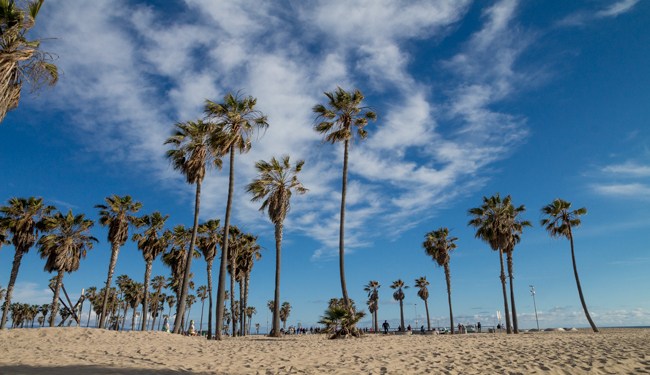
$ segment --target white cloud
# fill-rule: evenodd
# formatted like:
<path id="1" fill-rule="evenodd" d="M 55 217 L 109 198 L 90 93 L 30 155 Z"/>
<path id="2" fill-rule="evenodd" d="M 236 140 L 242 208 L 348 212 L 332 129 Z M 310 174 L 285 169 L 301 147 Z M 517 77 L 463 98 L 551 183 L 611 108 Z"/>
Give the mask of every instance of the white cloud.
<path id="1" fill-rule="evenodd" d="M 12 302 L 15 302 L 40 305 L 52 302 L 53 295 L 51 290 L 46 287 L 44 288 L 39 284 L 31 282 L 16 282 L 12 296 Z"/>
<path id="2" fill-rule="evenodd" d="M 622 0 L 615 2 L 603 9 L 597 10 L 581 10 L 567 16 L 560 20 L 556 25 L 563 26 L 581 26 L 593 20 L 615 17 L 628 12 L 632 10 L 639 0 Z"/>
<path id="3" fill-rule="evenodd" d="M 650 165 L 643 165 L 628 161 L 622 164 L 609 165 L 602 168 L 602 172 L 618 175 L 634 177 L 650 177 Z"/>
<path id="4" fill-rule="evenodd" d="M 629 197 L 645 199 L 650 198 L 650 186 L 639 183 L 629 183 L 627 184 L 607 184 L 593 185 L 593 189 L 599 194 L 619 197 Z"/>
<path id="5" fill-rule="evenodd" d="M 595 13 L 596 17 L 616 17 L 621 14 L 625 13 L 631 10 L 640 0 L 622 0 L 612 4 L 608 7 Z"/>

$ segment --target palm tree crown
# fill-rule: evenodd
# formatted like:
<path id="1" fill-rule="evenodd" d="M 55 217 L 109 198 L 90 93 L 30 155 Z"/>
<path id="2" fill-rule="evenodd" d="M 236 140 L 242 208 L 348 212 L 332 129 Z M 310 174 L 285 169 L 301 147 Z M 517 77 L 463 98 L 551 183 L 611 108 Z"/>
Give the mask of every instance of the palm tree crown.
<path id="1" fill-rule="evenodd" d="M 215 135 L 218 131 L 217 125 L 213 123 L 198 120 L 181 123 L 177 123 L 173 134 L 165 142 L 173 147 L 167 151 L 167 156 L 170 160 L 174 169 L 178 170 L 186 177 L 186 181 L 191 184 L 195 184 L 203 180 L 206 173 L 206 169 L 213 166 L 221 169 L 222 163 L 218 150 L 215 146 L 214 139 Z"/>

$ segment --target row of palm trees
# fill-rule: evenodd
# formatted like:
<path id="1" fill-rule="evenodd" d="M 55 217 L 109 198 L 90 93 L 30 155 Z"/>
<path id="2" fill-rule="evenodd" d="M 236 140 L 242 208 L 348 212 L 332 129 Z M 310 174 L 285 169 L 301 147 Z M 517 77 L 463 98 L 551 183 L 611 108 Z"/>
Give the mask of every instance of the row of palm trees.
<path id="1" fill-rule="evenodd" d="M 502 288 L 507 333 L 519 333 L 515 301 L 514 297 L 513 254 L 516 244 L 520 242 L 523 229 L 532 225 L 529 221 L 521 220 L 517 217 L 525 211 L 525 206 L 514 206 L 509 195 L 502 199 L 499 194 L 489 197 L 483 197 L 483 204 L 467 211 L 472 218 L 467 224 L 476 228 L 475 237 L 487 242 L 493 251 L 498 251 L 500 262 L 500 277 Z M 588 212 L 585 208 L 571 210 L 571 203 L 560 199 L 555 199 L 553 202 L 543 207 L 541 212 L 546 216 L 540 222 L 552 237 L 565 237 L 570 240 L 572 264 L 579 296 L 586 317 L 594 333 L 599 331 L 588 311 L 582 290 L 576 264 L 572 229 L 580 225 L 580 217 Z M 456 247 L 457 238 L 449 236 L 449 230 L 443 227 L 426 234 L 422 245 L 427 255 L 431 256 L 438 265 L 444 268 L 447 290 L 451 331 L 453 335 L 454 325 L 451 299 L 450 254 Z M 368 295 L 367 306 L 373 318 L 373 325 L 375 332 L 379 331 L 377 315 L 380 283 L 372 279 L 364 288 Z M 401 328 L 404 328 L 403 302 L 404 296 L 403 290 L 409 287 L 399 278 L 390 287 L 395 290 L 392 297 L 400 303 L 400 314 Z M 415 285 L 418 289 L 418 295 L 425 303 L 428 330 L 431 329 L 427 300 L 429 295 L 427 287 L 429 283 L 424 276 L 415 280 Z M 505 280 L 509 280 L 511 314 L 509 309 Z M 508 277 L 505 276 L 503 256 L 504 252 L 507 259 Z"/>

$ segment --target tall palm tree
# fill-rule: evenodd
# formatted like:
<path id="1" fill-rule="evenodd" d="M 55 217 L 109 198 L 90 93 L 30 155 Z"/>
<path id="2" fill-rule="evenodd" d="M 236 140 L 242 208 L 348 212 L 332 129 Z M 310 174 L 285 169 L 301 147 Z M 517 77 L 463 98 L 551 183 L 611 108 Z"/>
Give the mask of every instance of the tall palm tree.
<path id="1" fill-rule="evenodd" d="M 263 201 L 259 211 L 267 210 L 269 217 L 275 228 L 276 261 L 275 278 L 275 291 L 274 298 L 276 307 L 273 313 L 273 330 L 274 336 L 279 337 L 279 326 L 280 322 L 279 313 L 280 289 L 281 251 L 283 232 L 283 224 L 290 207 L 290 199 L 293 191 L 303 195 L 307 190 L 298 179 L 297 175 L 302 169 L 304 161 L 300 160 L 292 167 L 288 156 L 284 156 L 280 161 L 273 157 L 269 163 L 262 160 L 257 162 L 258 177 L 247 186 L 247 191 L 253 195 L 252 201 Z"/>
<path id="2" fill-rule="evenodd" d="M 143 256 L 146 263 L 143 286 L 142 309 L 142 315 L 141 330 L 146 331 L 147 315 L 147 311 L 149 304 L 149 283 L 151 275 L 151 271 L 153 262 L 159 255 L 163 253 L 168 246 L 170 236 L 163 234 L 164 225 L 169 215 L 163 216 L 157 211 L 150 215 L 145 215 L 140 218 L 138 224 L 147 228 L 141 233 L 136 233 L 132 236 L 132 240 L 136 242 L 139 250 L 141 250 Z"/>
<path id="3" fill-rule="evenodd" d="M 88 313 L 87 328 L 89 327 L 89 324 L 92 313 L 92 307 L 95 300 L 97 296 L 97 288 L 94 286 L 92 286 L 85 290 L 84 297 L 87 301 L 88 299 L 91 308 L 90 308 Z"/>
<path id="4" fill-rule="evenodd" d="M 204 311 L 204 303 L 208 296 L 207 286 L 203 285 L 197 288 L 197 292 L 196 296 L 200 299 L 202 307 L 201 308 L 201 315 L 199 327 L 199 331 L 202 331 L 202 326 Z"/>
<path id="5" fill-rule="evenodd" d="M 110 288 L 119 253 L 120 247 L 124 245 L 129 238 L 128 233 L 129 225 L 137 223 L 137 218 L 131 215 L 138 212 L 142 206 L 141 203 L 135 201 L 128 195 L 121 197 L 117 195 L 113 195 L 105 198 L 105 205 L 96 205 L 95 207 L 100 209 L 100 218 L 99 223 L 103 226 L 107 226 L 109 229 L 107 240 L 111 243 L 111 256 L 107 275 L 106 288 Z M 103 328 L 106 317 L 106 313 L 108 305 L 108 294 L 103 295 L 102 312 L 100 316 L 100 322 L 99 326 Z"/>
<path id="6" fill-rule="evenodd" d="M 54 207 L 45 205 L 42 198 L 29 197 L 31 198 L 12 198 L 8 201 L 8 205 L 0 207 L 0 228 L 2 228 L 11 235 L 11 242 L 14 246 L 15 252 L 10 277 L 5 296 L 5 302 L 0 325 L 0 329 L 4 329 L 7 319 L 15 282 L 18 274 L 22 258 L 37 241 L 40 226 L 40 221 L 54 209 Z"/>
<path id="7" fill-rule="evenodd" d="M 40 40 L 28 40 L 26 35 L 35 25 L 36 18 L 44 1 L 40 0 L 24 2 L 17 2 L 13 0 L 1 0 L 0 5 L 0 122 L 2 122 L 6 114 L 18 106 L 23 82 L 31 83 L 32 88 L 36 89 L 45 84 L 52 86 L 58 81 L 58 71 L 56 65 L 52 64 L 53 56 L 49 53 L 40 50 Z M 27 6 L 21 7 L 22 3 Z"/>
<path id="8" fill-rule="evenodd" d="M 166 140 L 165 144 L 170 144 L 173 148 L 167 151 L 167 156 L 175 169 L 179 171 L 185 176 L 188 183 L 196 185 L 194 212 L 194 218 L 189 250 L 186 257 L 181 290 L 178 301 L 176 318 L 174 324 L 174 333 L 179 333 L 181 329 L 181 321 L 186 305 L 192 259 L 199 223 L 200 198 L 202 182 L 205 177 L 207 168 L 214 166 L 220 169 L 222 164 L 220 157 L 212 139 L 217 131 L 217 125 L 197 119 L 196 123 L 192 121 L 176 124 L 174 134 Z"/>
<path id="9" fill-rule="evenodd" d="M 341 197 L 339 243 L 339 264 L 342 294 L 347 309 L 351 310 L 346 284 L 344 262 L 344 242 L 345 204 L 347 185 L 349 142 L 354 139 L 354 128 L 359 139 L 364 139 L 368 136 L 365 127 L 369 120 L 376 120 L 376 113 L 368 108 L 361 105 L 364 97 L 360 90 L 356 89 L 352 92 L 348 92 L 339 87 L 333 92 L 324 92 L 328 99 L 328 105 L 317 104 L 313 108 L 313 112 L 316 113 L 318 122 L 315 126 L 315 131 L 326 135 L 324 140 L 333 144 L 339 142 L 344 142 L 344 152 Z"/>
<path id="10" fill-rule="evenodd" d="M 229 258 L 229 235 L 230 219 L 234 189 L 234 172 L 235 152 L 244 153 L 249 151 L 251 147 L 251 137 L 255 131 L 266 129 L 268 125 L 267 117 L 261 112 L 255 109 L 257 100 L 251 96 L 243 97 L 238 94 L 227 93 L 224 98 L 223 103 L 216 103 L 206 99 L 204 111 L 207 117 L 217 122 L 221 129 L 214 141 L 218 143 L 222 155 L 229 153 L 229 180 L 228 197 L 223 232 L 223 244 L 220 265 L 217 298 L 217 314 L 216 318 L 217 324 L 223 321 L 227 262 Z M 215 331 L 217 340 L 221 340 L 221 329 Z"/>
<path id="11" fill-rule="evenodd" d="M 491 197 L 483 197 L 483 203 L 480 207 L 472 208 L 467 212 L 473 217 L 467 224 L 476 228 L 475 237 L 487 242 L 494 251 L 498 251 L 499 255 L 501 272 L 500 275 L 504 304 L 504 309 L 506 321 L 506 329 L 508 334 L 512 333 L 511 324 L 506 289 L 506 279 L 503 260 L 503 254 L 509 240 L 511 232 L 508 228 L 509 220 L 508 214 L 510 203 L 510 195 L 502 200 L 498 193 Z"/>
<path id="12" fill-rule="evenodd" d="M 377 314 L 379 305 L 378 304 L 378 290 L 380 287 L 380 282 L 371 280 L 363 289 L 368 293 L 368 302 L 369 310 L 373 316 L 373 326 L 374 332 L 378 332 L 379 328 Z"/>
<path id="13" fill-rule="evenodd" d="M 455 237 L 449 237 L 449 230 L 443 227 L 437 230 L 430 232 L 425 235 L 425 239 L 423 246 L 427 255 L 431 256 L 438 265 L 439 266 L 444 268 L 447 289 L 450 318 L 450 333 L 453 334 L 454 330 L 454 326 L 452 306 L 451 295 L 451 280 L 449 264 L 450 260 L 450 254 L 457 246 L 454 242 L 458 239 Z"/>
<path id="14" fill-rule="evenodd" d="M 243 335 L 246 335 L 246 322 L 247 316 L 245 312 L 247 309 L 250 277 L 254 263 L 260 259 L 261 259 L 261 247 L 257 242 L 257 236 L 247 233 L 242 236 L 242 247 L 237 260 L 239 273 L 240 291 L 240 298 L 242 302 L 241 307 L 242 312 L 241 329 Z"/>
<path id="15" fill-rule="evenodd" d="M 544 226 L 552 237 L 565 237 L 570 240 L 572 263 L 578 292 L 585 315 L 591 327 L 594 332 L 600 332 L 590 316 L 587 307 L 582 290 L 578 274 L 575 256 L 572 228 L 578 227 L 581 223 L 580 216 L 585 215 L 588 210 L 584 207 L 571 211 L 571 203 L 560 199 L 555 199 L 553 202 L 542 208 L 542 213 L 548 217 L 541 220 L 541 225 Z"/>
<path id="16" fill-rule="evenodd" d="M 290 314 L 291 310 L 291 306 L 289 302 L 283 302 L 280 309 L 280 318 L 283 323 L 283 328 L 286 332 L 286 323 Z"/>
<path id="17" fill-rule="evenodd" d="M 164 294 L 161 293 L 163 288 L 166 286 L 167 282 L 165 276 L 159 275 L 152 278 L 152 287 L 155 292 L 154 297 L 157 306 L 155 315 L 153 317 L 151 327 L 152 332 L 155 326 L 156 317 L 158 316 L 158 310 L 160 310 L 159 305 L 164 303 L 165 298 Z"/>
<path id="18" fill-rule="evenodd" d="M 230 275 L 230 307 L 232 315 L 232 336 L 234 337 L 237 332 L 236 328 L 239 314 L 235 314 L 235 281 L 238 275 L 237 272 L 237 259 L 242 248 L 243 242 L 243 234 L 236 225 L 229 228 L 229 236 L 231 239 L 229 250 L 229 259 L 227 269 Z"/>
<path id="19" fill-rule="evenodd" d="M 132 309 L 131 327 L 131 331 L 135 330 L 135 322 L 137 310 L 137 306 L 141 303 L 144 293 L 143 284 L 132 280 L 129 280 L 124 296 L 126 304 Z M 145 320 L 146 316 L 142 316 L 142 320 Z"/>
<path id="20" fill-rule="evenodd" d="M 197 246 L 203 255 L 206 262 L 207 280 L 207 286 L 209 310 L 208 320 L 207 339 L 212 339 L 212 315 L 213 311 L 212 274 L 212 265 L 217 252 L 217 246 L 221 241 L 219 220 L 209 220 L 199 226 L 199 236 Z"/>
<path id="21" fill-rule="evenodd" d="M 400 278 L 392 283 L 390 287 L 396 291 L 393 294 L 393 298 L 397 301 L 399 301 L 400 307 L 400 319 L 401 327 L 400 325 L 401 330 L 405 330 L 405 325 L 403 309 L 403 301 L 405 297 L 403 290 L 409 288 Z"/>
<path id="22" fill-rule="evenodd" d="M 57 271 L 56 285 L 52 303 L 52 312 L 50 316 L 50 326 L 54 326 L 54 320 L 57 314 L 59 294 L 63 278 L 65 272 L 70 273 L 79 269 L 80 259 L 85 258 L 87 251 L 92 249 L 94 242 L 98 242 L 96 238 L 87 234 L 94 224 L 92 220 L 86 219 L 83 214 L 73 215 L 71 210 L 65 215 L 58 212 L 51 216 L 46 216 L 43 220 L 43 227 L 46 234 L 39 239 L 38 243 L 39 251 L 41 258 L 47 259 L 44 270 L 51 273 Z"/>
<path id="23" fill-rule="evenodd" d="M 415 285 L 418 289 L 417 295 L 424 301 L 427 319 L 427 330 L 429 331 L 431 330 L 428 303 L 429 292 L 427 287 L 431 284 L 427 281 L 426 276 L 422 276 L 415 280 Z"/>
<path id="24" fill-rule="evenodd" d="M 187 255 L 191 238 L 191 232 L 182 225 L 178 225 L 173 228 L 171 236 L 171 242 L 172 246 L 170 250 L 162 255 L 162 260 L 164 265 L 170 267 L 171 271 L 171 277 L 168 286 L 176 295 L 176 304 L 178 304 L 182 294 L 182 288 L 186 266 Z M 193 259 L 200 256 L 199 251 L 192 250 Z M 182 321 L 184 317 L 183 315 L 178 324 L 180 333 L 183 327 Z M 178 306 L 175 313 L 179 313 Z M 191 282 L 188 282 L 189 289 Z M 194 276 L 190 273 L 190 277 Z"/>

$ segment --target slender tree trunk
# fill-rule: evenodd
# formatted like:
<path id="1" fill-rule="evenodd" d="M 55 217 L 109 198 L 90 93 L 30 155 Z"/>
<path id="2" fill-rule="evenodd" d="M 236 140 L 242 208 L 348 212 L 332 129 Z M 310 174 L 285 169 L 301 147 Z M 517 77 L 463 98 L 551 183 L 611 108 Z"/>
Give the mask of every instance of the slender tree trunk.
<path id="1" fill-rule="evenodd" d="M 106 287 L 105 292 L 103 298 L 102 308 L 102 312 L 100 316 L 100 321 L 99 326 L 103 327 L 106 320 L 106 316 L 108 304 L 108 299 L 110 292 L 110 287 L 115 269 L 117 260 L 119 253 L 120 247 L 118 243 L 112 243 L 111 250 L 111 255 L 108 272 L 107 279 L 105 287 Z"/>
<path id="2" fill-rule="evenodd" d="M 377 307 L 375 307 L 375 309 L 373 312 L 373 329 L 374 333 L 377 333 L 378 331 L 378 325 L 377 312 Z M 377 304 L 378 306 L 378 303 Z"/>
<path id="3" fill-rule="evenodd" d="M 222 329 L 224 314 L 224 309 L 226 274 L 226 266 L 229 254 L 229 236 L 230 218 L 233 195 L 234 187 L 234 170 L 235 150 L 231 145 L 230 152 L 229 181 L 228 195 L 224 228 L 223 245 L 221 257 L 217 297 L 216 322 L 215 335 L 217 340 L 221 340 L 222 336 Z"/>
<path id="4" fill-rule="evenodd" d="M 135 321 L 137 309 L 137 305 L 136 305 L 132 308 L 133 310 L 132 315 L 132 319 L 131 323 L 132 323 L 131 327 L 131 331 L 134 331 L 135 329 Z M 143 319 L 144 321 L 144 318 Z"/>
<path id="5" fill-rule="evenodd" d="M 509 251 L 505 254 L 507 254 L 507 262 L 509 282 L 510 293 L 511 307 L 513 328 L 515 335 L 519 333 L 518 327 L 518 323 L 516 309 L 514 294 L 513 269 L 513 251 Z"/>
<path id="6" fill-rule="evenodd" d="M 578 274 L 574 250 L 574 245 L 571 228 L 569 226 L 569 237 L 571 248 L 571 252 L 574 274 L 579 295 L 584 312 L 587 319 L 593 331 L 597 333 L 599 331 L 597 327 L 593 321 L 588 311 L 586 303 L 583 294 Z"/>
<path id="7" fill-rule="evenodd" d="M 280 337 L 280 331 L 279 333 L 280 323 L 280 281 L 281 259 L 281 252 L 283 232 L 283 224 L 278 222 L 275 226 L 275 241 L 276 249 L 275 280 L 274 303 L 273 315 L 272 332 L 273 332 L 272 337 Z"/>
<path id="8" fill-rule="evenodd" d="M 121 320 L 121 326 L 119 330 L 122 331 L 123 331 L 125 327 L 126 317 L 128 312 L 128 308 L 129 308 L 128 304 L 125 304 L 124 309 L 124 313 Z M 135 311 L 135 307 L 134 309 L 134 313 Z M 131 327 L 132 329 L 134 328 L 132 327 Z"/>
<path id="9" fill-rule="evenodd" d="M 89 317 L 88 315 L 87 326 L 86 325 L 87 329 L 89 326 L 91 315 L 93 311 L 93 305 L 91 300 L 89 300 L 90 304 Z"/>
<path id="10" fill-rule="evenodd" d="M 507 334 L 512 334 L 510 316 L 508 306 L 507 294 L 506 289 L 506 278 L 504 269 L 503 254 L 502 250 L 499 248 L 500 267 L 501 271 L 500 278 L 502 286 L 502 290 L 504 303 L 504 313 L 506 321 L 506 330 Z"/>
<path id="11" fill-rule="evenodd" d="M 244 276 L 244 293 L 243 297 L 244 303 L 245 309 L 244 307 L 243 313 L 246 313 L 248 309 L 248 302 L 249 282 L 249 278 L 251 270 L 250 268 Z M 249 336 L 250 334 L 250 322 L 252 318 L 252 315 L 250 315 L 246 314 L 246 322 L 248 325 L 248 329 L 245 323 L 245 326 L 244 324 L 245 331 Z"/>
<path id="12" fill-rule="evenodd" d="M 142 309 L 142 319 L 141 330 L 146 332 L 146 328 L 147 318 L 146 320 L 149 304 L 149 284 L 152 266 L 153 260 L 146 260 L 146 265 L 144 279 Z"/>
<path id="13" fill-rule="evenodd" d="M 200 203 L 201 186 L 202 181 L 197 179 L 196 186 L 195 203 L 193 228 L 190 243 L 189 250 L 186 256 L 186 261 L 180 298 L 177 304 L 177 313 L 174 325 L 174 333 L 179 333 L 182 327 L 180 319 L 181 320 L 185 310 L 187 296 L 188 294 L 190 274 L 195 242 L 197 234 L 198 226 Z"/>
<path id="14" fill-rule="evenodd" d="M 401 326 L 401 331 L 403 331 L 405 330 L 405 326 L 403 308 L 403 299 L 400 299 L 400 324 L 401 322 L 400 328 Z"/>
<path id="15" fill-rule="evenodd" d="M 449 265 L 445 263 L 444 267 L 446 283 L 447 286 L 448 302 L 450 318 L 450 325 L 451 329 L 450 331 L 453 336 L 454 332 L 454 324 L 452 307 L 451 292 L 451 279 Z"/>
<path id="16" fill-rule="evenodd" d="M 239 325 L 239 333 L 241 336 L 245 336 L 245 330 L 244 330 L 246 318 L 244 311 L 245 311 L 245 307 L 244 303 L 245 303 L 243 296 L 244 295 L 243 284 L 243 280 L 240 276 L 240 280 L 238 281 L 239 287 L 240 296 L 239 313 L 240 318 Z"/>
<path id="17" fill-rule="evenodd" d="M 55 318 L 58 313 L 58 308 L 59 296 L 63 278 L 65 272 L 60 270 L 57 275 L 56 282 L 52 304 L 52 310 L 50 316 L 50 327 L 54 327 Z"/>
<path id="18" fill-rule="evenodd" d="M 0 329 L 4 329 L 8 318 L 8 314 L 11 302 L 12 295 L 15 283 L 19 269 L 22 257 L 24 253 L 22 250 L 16 249 L 12 266 L 9 283 L 6 290 L 3 313 L 0 324 Z"/>
<path id="19" fill-rule="evenodd" d="M 156 307 L 156 311 L 152 311 L 152 319 L 150 331 L 154 331 L 154 330 L 156 319 L 159 314 L 161 301 L 159 299 L 160 295 L 160 291 L 158 289 L 155 294 Z"/>
<path id="20" fill-rule="evenodd" d="M 207 284 L 208 293 L 209 313 L 208 317 L 207 338 L 208 340 L 212 339 L 212 315 L 213 311 L 212 280 L 212 260 L 207 263 L 207 276 L 208 286 Z"/>
<path id="21" fill-rule="evenodd" d="M 205 301 L 204 299 L 201 301 L 202 303 L 201 315 L 199 327 L 199 332 L 202 332 L 202 325 L 204 313 L 204 307 Z"/>
<path id="22" fill-rule="evenodd" d="M 230 287 L 231 292 L 230 295 L 230 308 L 232 316 L 232 337 L 236 336 L 237 319 L 235 311 L 235 298 L 234 300 L 235 292 L 235 282 L 236 266 L 235 261 L 231 255 L 230 263 L 231 263 Z M 232 255 L 232 251 L 229 251 Z"/>
<path id="23" fill-rule="evenodd" d="M 428 303 L 427 299 L 424 300 L 425 306 L 425 307 L 427 318 L 427 331 L 429 331 L 431 330 L 430 321 L 429 311 L 428 307 Z"/>
<path id="24" fill-rule="evenodd" d="M 345 204 L 347 185 L 348 158 L 349 148 L 349 140 L 344 140 L 344 157 L 342 179 L 341 201 L 340 220 L 339 245 L 339 262 L 342 293 L 346 309 L 351 311 L 351 304 L 348 295 L 346 286 L 344 262 L 344 238 L 345 208 Z"/>

